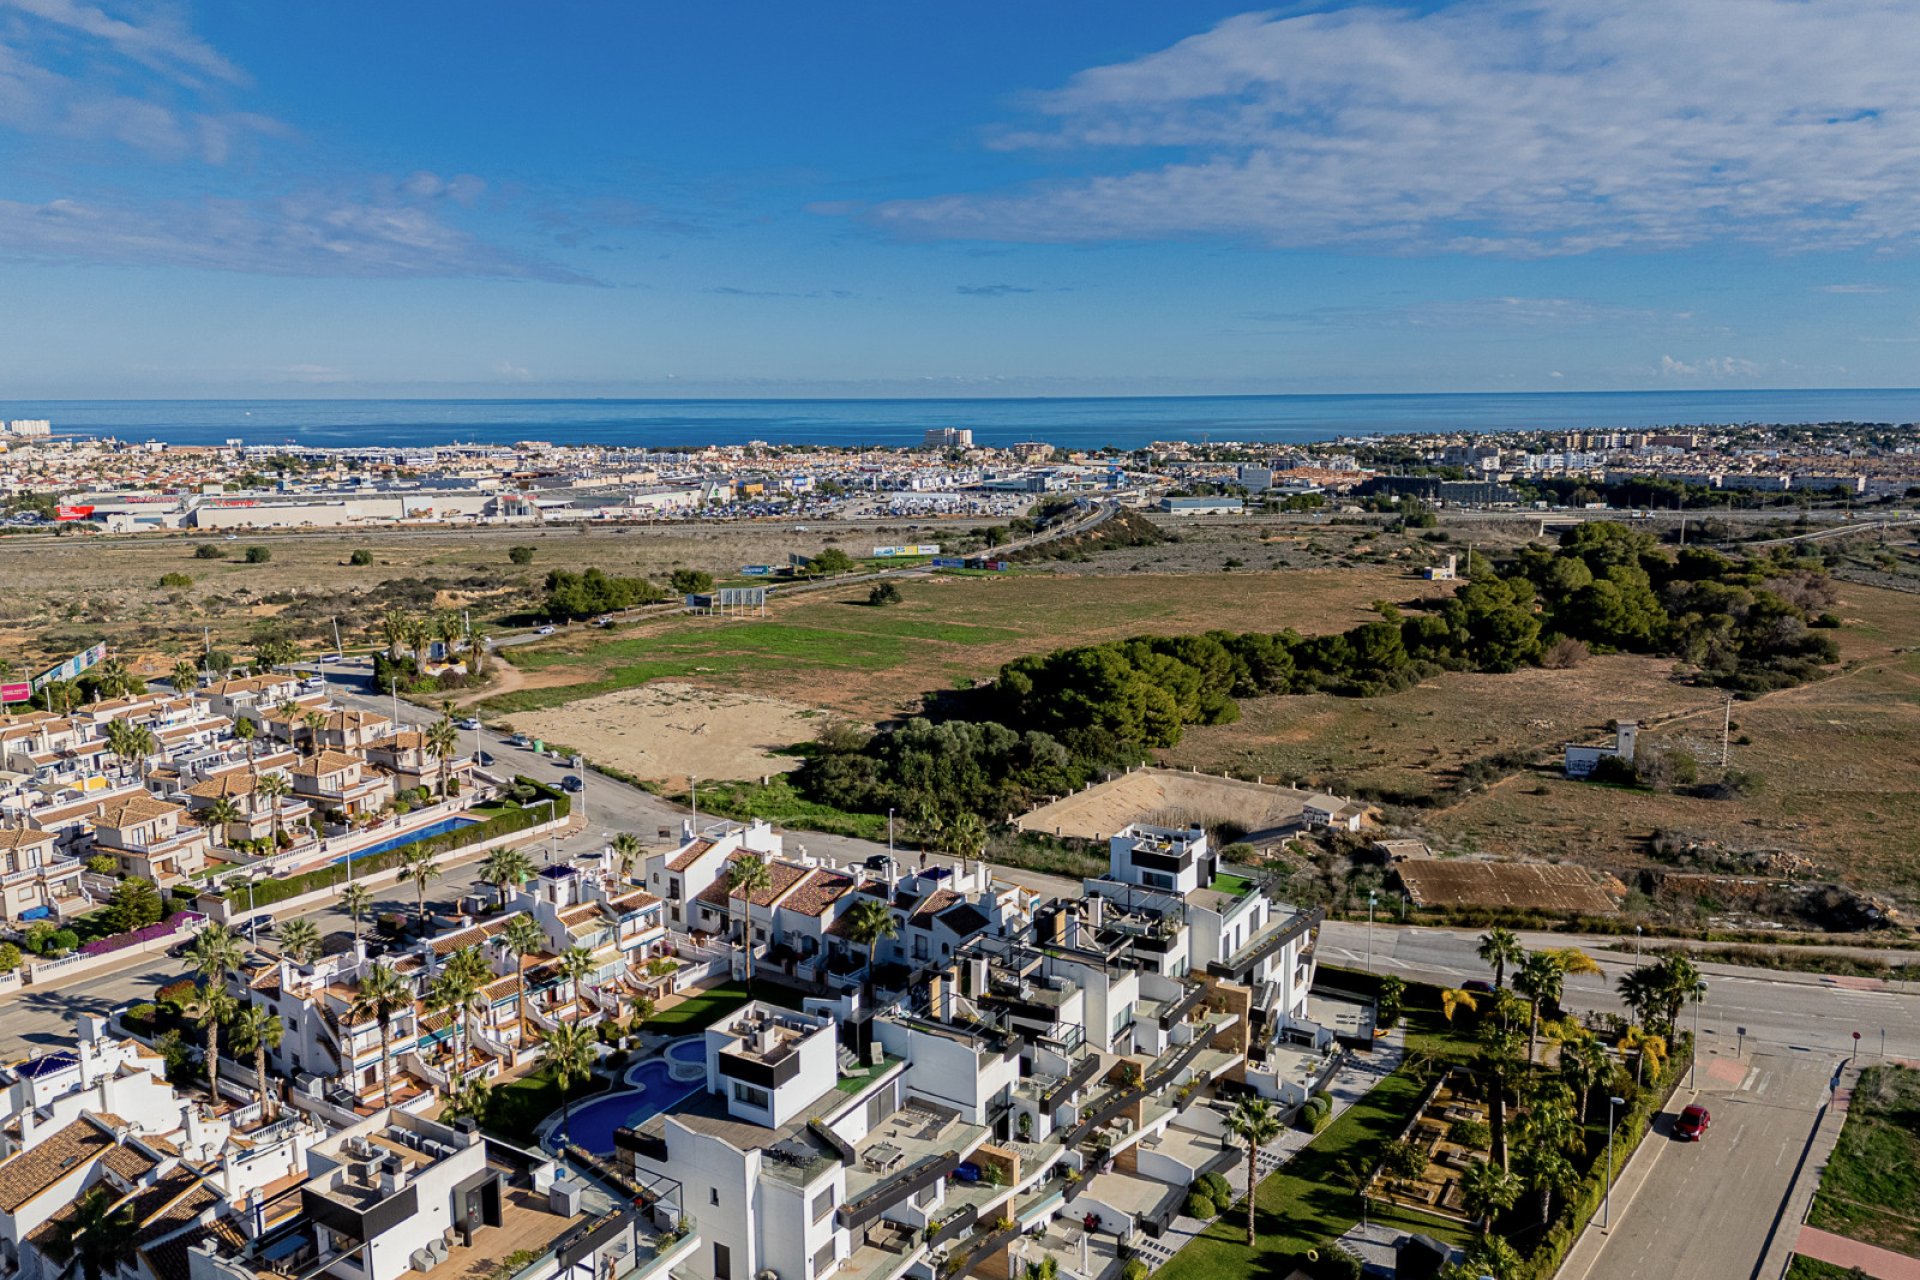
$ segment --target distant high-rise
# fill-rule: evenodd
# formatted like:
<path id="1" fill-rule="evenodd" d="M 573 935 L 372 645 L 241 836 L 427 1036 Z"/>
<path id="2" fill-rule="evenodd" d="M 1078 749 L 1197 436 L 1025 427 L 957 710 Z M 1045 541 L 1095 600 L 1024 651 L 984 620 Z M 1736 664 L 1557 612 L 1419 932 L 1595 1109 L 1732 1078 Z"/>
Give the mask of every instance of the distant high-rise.
<path id="1" fill-rule="evenodd" d="M 51 432 L 51 421 L 44 419 L 17 419 L 7 423 L 7 434 L 19 437 L 42 437 L 49 436 Z"/>
<path id="2" fill-rule="evenodd" d="M 973 434 L 970 428 L 961 428 L 945 427 L 926 430 L 923 435 L 923 448 L 933 449 L 970 448 L 973 444 Z"/>

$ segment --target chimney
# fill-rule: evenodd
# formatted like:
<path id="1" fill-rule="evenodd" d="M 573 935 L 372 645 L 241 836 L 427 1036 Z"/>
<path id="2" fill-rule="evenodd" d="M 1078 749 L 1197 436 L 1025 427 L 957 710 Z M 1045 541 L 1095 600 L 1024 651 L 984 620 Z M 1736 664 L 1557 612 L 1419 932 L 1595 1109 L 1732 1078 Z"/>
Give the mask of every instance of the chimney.
<path id="1" fill-rule="evenodd" d="M 1086 899 L 1087 921 L 1090 928 L 1097 930 L 1102 927 L 1104 920 L 1104 899 L 1097 895 L 1091 895 Z"/>

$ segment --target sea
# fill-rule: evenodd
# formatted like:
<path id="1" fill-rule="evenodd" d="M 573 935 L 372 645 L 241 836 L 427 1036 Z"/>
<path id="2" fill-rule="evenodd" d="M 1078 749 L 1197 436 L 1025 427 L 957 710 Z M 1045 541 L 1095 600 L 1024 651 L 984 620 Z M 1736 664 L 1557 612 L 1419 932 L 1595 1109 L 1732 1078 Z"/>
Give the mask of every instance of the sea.
<path id="1" fill-rule="evenodd" d="M 929 428 L 968 427 L 985 446 L 1039 439 L 1067 449 L 1134 448 L 1155 441 L 1245 441 L 1281 446 L 1347 437 L 1442 432 L 1485 432 L 1833 422 L 1920 424 L 1920 389 L 1877 389 L 1174 397 L 934 399 L 426 399 L 0 401 L 0 418 L 50 418 L 57 434 L 203 445 L 238 439 L 252 445 L 286 444 L 336 448 L 539 441 L 664 449 L 755 441 L 842 446 L 916 446 Z"/>

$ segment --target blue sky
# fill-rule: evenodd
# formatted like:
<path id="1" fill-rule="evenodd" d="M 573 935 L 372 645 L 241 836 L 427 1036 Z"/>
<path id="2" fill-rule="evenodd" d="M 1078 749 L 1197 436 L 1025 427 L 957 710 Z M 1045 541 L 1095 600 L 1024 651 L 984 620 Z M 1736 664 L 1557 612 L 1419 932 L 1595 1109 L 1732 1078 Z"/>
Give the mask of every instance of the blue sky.
<path id="1" fill-rule="evenodd" d="M 1913 386 L 1920 339 L 1914 235 L 1920 226 L 1920 7 L 1907 0 L 1632 0 L 1244 8 L 1195 2 L 572 4 L 290 4 L 0 0 L 0 397 L 448 395 L 948 395 Z"/>

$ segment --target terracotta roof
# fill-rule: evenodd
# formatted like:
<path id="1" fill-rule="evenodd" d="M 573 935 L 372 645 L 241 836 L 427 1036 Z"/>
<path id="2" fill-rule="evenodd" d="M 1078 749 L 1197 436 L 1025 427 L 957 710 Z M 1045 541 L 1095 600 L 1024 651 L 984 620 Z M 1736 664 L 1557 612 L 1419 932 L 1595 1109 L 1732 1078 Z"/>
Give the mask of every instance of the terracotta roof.
<path id="1" fill-rule="evenodd" d="M 0 850 L 12 851 L 55 843 L 56 839 L 51 833 L 32 828 L 15 828 L 11 829 L 0 829 Z"/>
<path id="2" fill-rule="evenodd" d="M 824 914 L 831 905 L 854 888 L 856 883 L 853 877 L 832 870 L 814 869 L 780 904 L 782 911 L 791 911 L 814 917 Z"/>
<path id="3" fill-rule="evenodd" d="M 643 890 L 636 890 L 607 900 L 607 905 L 621 912 L 634 911 L 661 904 L 663 899 Z"/>
<path id="4" fill-rule="evenodd" d="M 136 1183 L 159 1164 L 157 1160 L 129 1145 L 122 1143 L 110 1148 L 102 1159 L 102 1165 L 130 1183 Z"/>
<path id="5" fill-rule="evenodd" d="M 96 820 L 101 825 L 118 829 L 133 824 L 183 813 L 181 807 L 158 799 L 143 792 L 100 802 Z"/>
<path id="6" fill-rule="evenodd" d="M 215 799 L 251 795 L 258 780 L 254 773 L 243 768 L 218 774 L 187 789 L 187 794 L 197 798 Z"/>
<path id="7" fill-rule="evenodd" d="M 567 909 L 559 914 L 559 919 L 563 925 L 571 927 L 597 919 L 601 915 L 598 903 L 589 903 Z"/>
<path id="8" fill-rule="evenodd" d="M 698 839 L 674 856 L 667 864 L 666 869 L 671 872 L 684 872 L 700 857 L 712 849 L 715 844 L 714 840 Z"/>
<path id="9" fill-rule="evenodd" d="M 115 1141 L 96 1124 L 83 1118 L 68 1125 L 35 1146 L 0 1163 L 0 1212 L 13 1213 L 78 1167 L 99 1158 Z"/>
<path id="10" fill-rule="evenodd" d="M 770 884 L 768 888 L 754 895 L 750 901 L 755 906 L 770 906 L 779 899 L 810 871 L 806 868 L 778 860 L 768 861 Z M 727 888 L 726 878 L 724 874 L 698 896 L 696 900 L 724 909 L 729 908 L 731 903 Z M 750 853 L 738 853 L 728 860 L 729 867 L 739 860 L 758 856 Z"/>
<path id="11" fill-rule="evenodd" d="M 358 756 L 331 749 L 321 750 L 318 756 L 295 766 L 292 771 L 296 774 L 316 777 L 337 772 L 362 763 Z"/>
<path id="12" fill-rule="evenodd" d="M 963 900 L 963 895 L 951 890 L 940 889 L 929 895 L 915 910 L 910 918 L 910 923 L 919 928 L 929 928 L 935 917 Z"/>
<path id="13" fill-rule="evenodd" d="M 525 913 L 513 912 L 478 925 L 432 939 L 430 945 L 435 956 L 447 956 L 471 946 L 479 944 L 504 931 L 513 917 Z"/>

